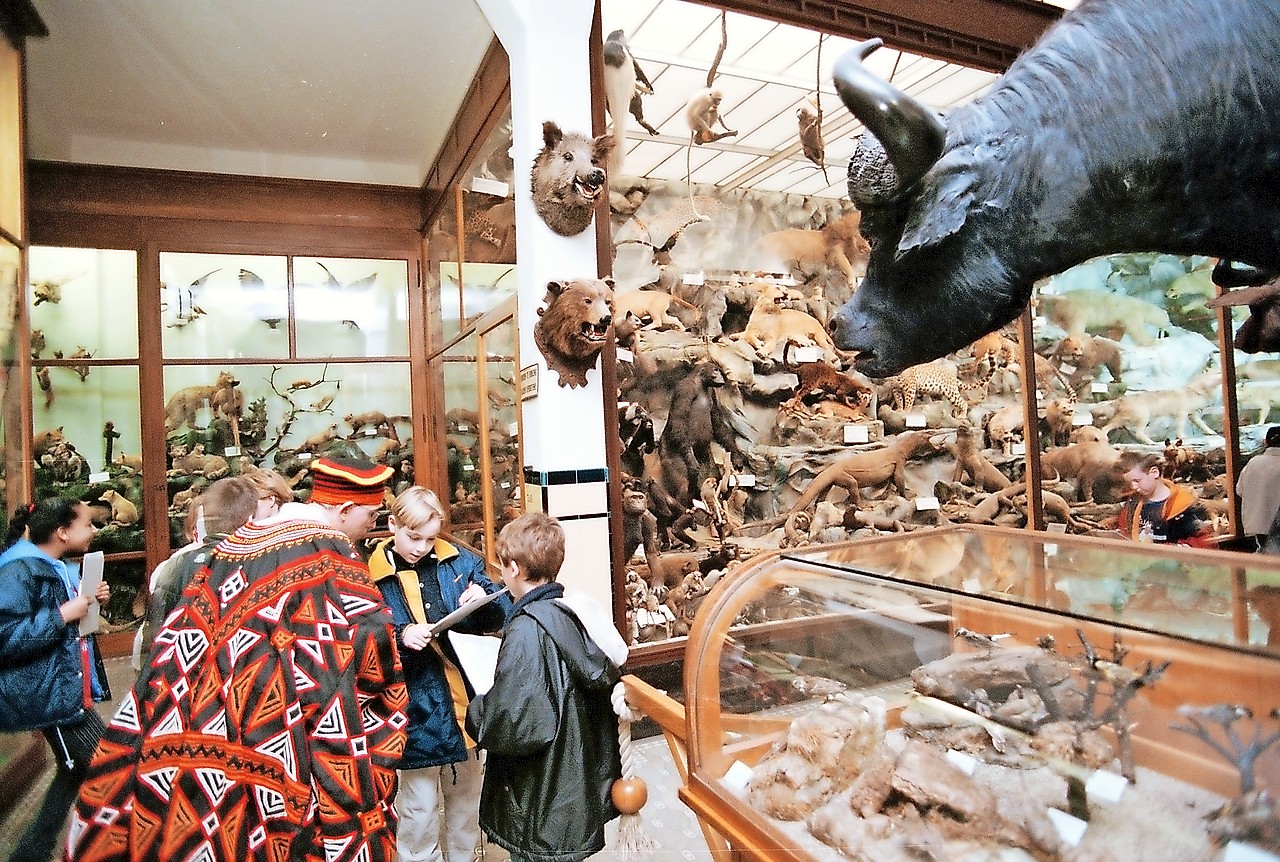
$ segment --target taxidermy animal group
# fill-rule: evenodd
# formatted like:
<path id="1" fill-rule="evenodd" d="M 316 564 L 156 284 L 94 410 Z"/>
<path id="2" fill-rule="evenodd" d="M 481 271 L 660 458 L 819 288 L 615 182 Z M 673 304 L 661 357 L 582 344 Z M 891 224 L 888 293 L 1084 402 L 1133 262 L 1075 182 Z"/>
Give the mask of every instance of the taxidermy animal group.
<path id="1" fill-rule="evenodd" d="M 1146 251 L 1214 256 L 1280 274 L 1280 0 L 1084 0 L 1044 34 L 983 96 L 943 118 L 868 71 L 861 62 L 880 42 L 864 42 L 835 63 L 835 86 L 845 104 L 868 128 L 850 162 L 850 196 L 863 213 L 863 231 L 874 246 L 864 283 L 831 323 L 839 347 L 860 351 L 859 370 L 879 378 L 953 351 L 1016 317 L 1028 302 L 1034 282 L 1099 255 Z"/>

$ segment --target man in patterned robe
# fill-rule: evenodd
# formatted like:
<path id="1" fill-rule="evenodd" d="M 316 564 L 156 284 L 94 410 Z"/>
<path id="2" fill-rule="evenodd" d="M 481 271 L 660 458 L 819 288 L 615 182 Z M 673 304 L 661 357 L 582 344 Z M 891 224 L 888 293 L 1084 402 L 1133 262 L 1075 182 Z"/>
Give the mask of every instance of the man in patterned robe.
<path id="1" fill-rule="evenodd" d="M 378 511 L 391 469 L 321 458 L 313 466 L 314 487 L 308 504 L 286 504 L 277 516 L 245 525 L 217 546 L 157 635 L 147 664 L 103 736 L 73 815 L 67 852 L 75 860 L 242 860 L 340 862 L 394 860 L 396 769 L 404 744 L 406 695 L 389 613 L 352 543 L 366 535 Z"/>

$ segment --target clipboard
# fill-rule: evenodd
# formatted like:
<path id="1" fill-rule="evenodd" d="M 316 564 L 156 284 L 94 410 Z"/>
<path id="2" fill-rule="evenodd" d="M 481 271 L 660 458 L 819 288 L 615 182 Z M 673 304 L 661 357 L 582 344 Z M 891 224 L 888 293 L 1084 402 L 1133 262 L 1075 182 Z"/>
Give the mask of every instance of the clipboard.
<path id="1" fill-rule="evenodd" d="M 84 554 L 81 562 L 79 592 L 92 598 L 102 582 L 104 567 L 104 554 L 101 550 Z M 90 604 L 87 614 L 79 621 L 79 635 L 84 636 L 98 632 L 101 624 L 100 605 L 96 600 Z"/>
<path id="2" fill-rule="evenodd" d="M 468 617 L 473 613 L 503 595 L 508 594 L 508 589 L 504 587 L 497 591 L 486 595 L 482 598 L 464 603 L 457 609 L 444 616 L 430 628 L 430 635 L 434 637 L 447 630 Z"/>

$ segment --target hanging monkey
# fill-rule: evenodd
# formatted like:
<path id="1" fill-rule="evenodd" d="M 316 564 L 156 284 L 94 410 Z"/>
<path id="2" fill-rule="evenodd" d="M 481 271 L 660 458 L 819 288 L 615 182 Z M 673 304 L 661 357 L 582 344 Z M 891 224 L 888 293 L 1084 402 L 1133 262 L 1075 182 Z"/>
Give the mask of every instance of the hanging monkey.
<path id="1" fill-rule="evenodd" d="M 828 180 L 825 161 L 825 146 L 821 126 L 821 114 L 817 107 L 815 95 L 811 95 L 797 110 L 798 132 L 803 154 L 811 161 L 822 169 L 824 180 Z"/>
<path id="2" fill-rule="evenodd" d="M 727 15 L 722 11 L 721 16 L 722 40 L 707 75 L 706 87 L 693 93 L 685 105 L 685 117 L 691 131 L 692 142 L 699 145 L 715 142 L 729 136 L 737 135 L 737 131 L 729 129 L 721 113 L 720 105 L 723 97 L 722 92 L 713 85 L 721 59 L 727 46 Z M 725 131 L 717 134 L 712 127 L 718 122 Z"/>
<path id="3" fill-rule="evenodd" d="M 691 131 L 693 142 L 700 145 L 717 141 L 729 136 L 737 135 L 737 131 L 729 129 L 720 113 L 722 94 L 717 88 L 706 88 L 693 93 L 686 106 L 685 116 Z M 713 127 L 717 121 L 725 131 L 720 133 L 714 132 Z"/>
<path id="4" fill-rule="evenodd" d="M 815 89 L 800 106 L 797 110 L 798 134 L 803 153 L 808 159 L 821 168 L 825 182 L 830 183 L 825 162 L 825 144 L 822 132 L 823 115 L 820 101 L 821 83 L 821 59 L 823 36 L 819 34 L 816 57 L 816 76 Z"/>

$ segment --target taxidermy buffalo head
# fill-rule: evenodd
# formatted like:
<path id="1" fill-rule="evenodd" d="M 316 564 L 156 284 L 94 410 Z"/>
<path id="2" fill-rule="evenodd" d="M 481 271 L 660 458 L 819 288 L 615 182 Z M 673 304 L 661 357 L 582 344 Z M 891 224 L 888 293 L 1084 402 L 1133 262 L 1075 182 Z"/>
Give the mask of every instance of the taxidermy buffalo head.
<path id="1" fill-rule="evenodd" d="M 849 195 L 863 213 L 862 231 L 873 248 L 864 282 L 830 323 L 838 347 L 859 351 L 858 370 L 879 378 L 954 351 L 1016 317 L 1028 302 L 1034 282 L 1099 255 L 1143 251 L 1209 255 L 1280 272 L 1280 3 L 1233 0 L 1085 0 L 1042 36 L 984 96 L 943 118 L 870 73 L 861 62 L 881 41 L 866 41 L 836 61 L 835 86 L 845 104 L 867 128 L 849 165 Z"/>

